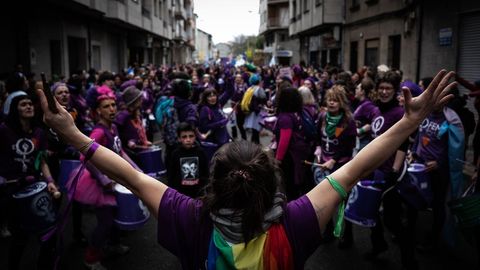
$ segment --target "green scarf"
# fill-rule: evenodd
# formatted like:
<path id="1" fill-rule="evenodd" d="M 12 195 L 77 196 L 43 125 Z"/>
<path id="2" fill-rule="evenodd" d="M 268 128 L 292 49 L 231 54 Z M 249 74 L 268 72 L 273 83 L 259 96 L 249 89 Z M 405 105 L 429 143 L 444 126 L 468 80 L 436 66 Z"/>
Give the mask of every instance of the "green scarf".
<path id="1" fill-rule="evenodd" d="M 329 112 L 327 112 L 326 117 L 326 128 L 325 126 L 326 133 L 328 137 L 331 137 L 335 135 L 336 128 L 338 124 L 342 118 L 343 117 L 343 113 L 338 114 L 340 115 L 335 116 L 331 116 Z"/>

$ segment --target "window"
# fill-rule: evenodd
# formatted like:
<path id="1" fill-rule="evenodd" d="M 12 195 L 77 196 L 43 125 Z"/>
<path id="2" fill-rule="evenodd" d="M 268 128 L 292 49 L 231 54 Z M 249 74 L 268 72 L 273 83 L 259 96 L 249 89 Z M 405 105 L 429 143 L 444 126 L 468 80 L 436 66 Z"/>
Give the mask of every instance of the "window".
<path id="1" fill-rule="evenodd" d="M 157 17 L 158 17 L 158 0 L 154 0 L 153 3 L 154 16 Z"/>
<path id="2" fill-rule="evenodd" d="M 138 4 L 139 2 L 139 0 L 132 0 L 133 2 Z"/>
<path id="3" fill-rule="evenodd" d="M 350 63 L 349 68 L 352 73 L 356 72 L 358 67 L 358 42 L 356 41 L 354 41 L 350 43 Z"/>
<path id="4" fill-rule="evenodd" d="M 379 39 L 372 39 L 370 40 L 366 40 L 365 43 L 365 65 L 372 67 L 374 67 L 378 66 L 379 58 Z"/>
<path id="5" fill-rule="evenodd" d="M 100 46 L 97 45 L 93 45 L 92 48 L 92 67 L 96 69 L 96 70 L 100 70 L 101 68 L 101 50 Z"/>
<path id="6" fill-rule="evenodd" d="M 398 69 L 400 68 L 401 44 L 401 35 L 392 35 L 394 36 L 389 36 L 388 51 L 388 55 L 387 64 L 392 68 Z"/>
<path id="7" fill-rule="evenodd" d="M 352 11 L 356 11 L 360 9 L 360 5 L 359 0 L 351 0 L 351 4 L 349 8 L 351 12 Z"/>
<path id="8" fill-rule="evenodd" d="M 58 75 L 62 74 L 61 67 L 62 52 L 61 49 L 61 41 L 59 40 L 50 40 L 50 56 L 51 70 L 51 74 L 55 74 Z"/>
<path id="9" fill-rule="evenodd" d="M 308 0 L 303 0 L 303 12 L 305 13 L 309 11 L 309 9 L 310 1 Z"/>
<path id="10" fill-rule="evenodd" d="M 323 0 L 315 0 L 315 5 L 318 6 L 322 4 Z"/>

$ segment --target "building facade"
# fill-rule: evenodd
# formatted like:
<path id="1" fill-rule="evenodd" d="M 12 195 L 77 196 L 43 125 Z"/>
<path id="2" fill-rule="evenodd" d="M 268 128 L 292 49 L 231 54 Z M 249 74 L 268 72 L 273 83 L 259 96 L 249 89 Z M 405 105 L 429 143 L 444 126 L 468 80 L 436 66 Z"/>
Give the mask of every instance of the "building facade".
<path id="1" fill-rule="evenodd" d="M 199 29 L 196 29 L 196 42 L 195 46 L 196 50 L 194 53 L 194 62 L 202 64 L 203 63 L 207 63 L 211 60 L 212 60 L 214 56 L 213 53 L 214 45 L 213 47 L 212 35 L 203 31 Z"/>
<path id="2" fill-rule="evenodd" d="M 285 65 L 299 61 L 299 53 L 298 40 L 289 36 L 289 0 L 260 0 L 259 10 L 260 16 L 260 22 L 259 35 L 264 36 L 264 47 L 263 52 L 266 56 L 265 61 L 269 62 L 273 59 L 273 63 L 285 62 Z"/>
<path id="3" fill-rule="evenodd" d="M 289 11 L 290 16 L 289 31 L 290 37 L 298 39 L 299 53 L 299 59 L 309 64 L 323 66 L 327 64 L 338 65 L 342 65 L 341 50 L 342 25 L 344 21 L 344 1 L 334 0 L 290 0 Z"/>
<path id="4" fill-rule="evenodd" d="M 344 68 L 353 72 L 357 71 L 358 68 L 364 66 L 371 66 L 375 67 L 381 64 L 385 64 L 390 67 L 402 70 L 404 73 L 404 78 L 415 80 L 417 69 L 419 44 L 418 40 L 419 36 L 418 29 L 419 1 L 407 0 L 392 0 L 388 1 L 374 0 L 346 0 L 346 12 L 344 28 L 343 53 L 344 57 Z"/>
<path id="5" fill-rule="evenodd" d="M 0 74 L 7 74 L 18 64 L 22 65 L 24 71 L 36 73 L 45 72 L 49 78 L 52 74 L 68 76 L 72 73 L 93 68 L 100 70 L 110 70 L 116 72 L 130 65 L 151 63 L 158 64 L 166 64 L 182 60 L 182 64 L 191 60 L 191 53 L 195 38 L 186 34 L 178 39 L 175 31 L 180 23 L 173 11 L 171 0 L 53 0 L 31 1 L 18 0 L 0 11 L 0 26 L 4 40 L 0 45 Z M 194 22 L 181 25 L 186 29 L 185 33 L 193 33 Z M 182 42 L 188 45 L 180 52 L 173 50 Z M 186 0 L 184 6 L 193 9 L 193 1 Z M 185 10 L 185 20 L 191 19 Z"/>

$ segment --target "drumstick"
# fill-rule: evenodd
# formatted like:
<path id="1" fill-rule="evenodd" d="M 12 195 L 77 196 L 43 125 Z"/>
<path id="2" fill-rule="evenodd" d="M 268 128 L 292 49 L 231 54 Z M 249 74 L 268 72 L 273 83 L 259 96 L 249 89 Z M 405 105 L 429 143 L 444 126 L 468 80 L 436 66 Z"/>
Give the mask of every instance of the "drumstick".
<path id="1" fill-rule="evenodd" d="M 42 71 L 41 75 L 43 87 L 43 89 L 42 89 L 47 99 L 49 110 L 55 114 L 59 112 L 56 106 L 56 103 L 50 88 L 47 83 L 46 78 L 44 73 Z"/>
<path id="2" fill-rule="evenodd" d="M 59 191 L 55 191 L 53 194 L 53 197 L 56 199 L 60 198 L 61 194 Z"/>
<path id="3" fill-rule="evenodd" d="M 310 165 L 316 167 L 324 168 L 323 167 L 321 164 L 307 161 L 307 160 L 302 161 L 305 163 L 303 164 Z"/>
<path id="4" fill-rule="evenodd" d="M 476 167 L 475 165 L 469 162 L 467 162 L 463 160 L 457 158 L 456 161 L 457 161 L 465 165 L 469 166 Z"/>

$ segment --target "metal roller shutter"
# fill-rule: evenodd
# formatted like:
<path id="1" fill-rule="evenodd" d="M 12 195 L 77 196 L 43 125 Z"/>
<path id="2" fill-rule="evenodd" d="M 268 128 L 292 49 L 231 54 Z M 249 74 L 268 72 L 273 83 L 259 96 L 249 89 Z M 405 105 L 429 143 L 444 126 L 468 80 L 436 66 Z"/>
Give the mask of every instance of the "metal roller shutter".
<path id="1" fill-rule="evenodd" d="M 459 75 L 472 82 L 480 79 L 480 13 L 476 13 L 472 14 L 462 14 L 460 18 L 459 41 L 459 49 L 457 70 Z M 471 98 L 468 104 L 470 110 L 476 113 L 476 111 L 473 107 L 473 101 Z M 461 94 L 468 94 L 469 92 L 466 88 L 460 87 Z M 475 116 L 478 120 L 478 115 Z"/>

